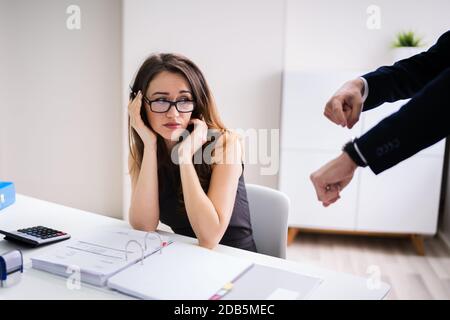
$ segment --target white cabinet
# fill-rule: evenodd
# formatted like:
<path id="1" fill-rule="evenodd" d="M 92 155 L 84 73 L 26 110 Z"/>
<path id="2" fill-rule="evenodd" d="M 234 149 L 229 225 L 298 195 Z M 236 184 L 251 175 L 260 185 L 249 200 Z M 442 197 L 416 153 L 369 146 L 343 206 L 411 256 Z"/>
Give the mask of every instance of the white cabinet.
<path id="1" fill-rule="evenodd" d="M 366 231 L 380 231 L 394 233 L 436 234 L 443 164 L 443 157 L 416 155 L 383 173 L 376 176 L 369 170 L 361 170 L 360 175 L 357 223 L 357 230 Z"/>
<path id="2" fill-rule="evenodd" d="M 386 116 L 398 110 L 406 101 L 399 101 L 393 104 L 385 104 L 373 110 L 363 113 L 358 125 L 351 130 L 337 126 L 324 117 L 323 112 L 326 101 L 346 81 L 364 73 L 364 71 L 354 72 L 331 71 L 327 72 L 288 72 L 284 73 L 281 133 L 281 160 L 279 180 L 279 188 L 291 198 L 289 226 L 294 228 L 358 232 L 421 234 L 436 234 L 445 143 L 442 141 L 376 176 L 369 168 L 357 170 L 352 181 L 341 194 L 341 199 L 325 209 L 318 200 L 309 178 L 310 174 L 341 153 L 341 147 L 354 136 L 360 136 Z"/>
<path id="3" fill-rule="evenodd" d="M 355 223 L 357 199 L 357 191 L 356 184 L 351 184 L 345 189 L 341 199 L 332 206 L 325 209 L 317 199 L 312 183 L 310 182 L 309 175 L 317 169 L 318 164 L 325 163 L 337 155 L 337 152 L 321 152 L 310 150 L 296 150 L 292 149 L 283 151 L 280 169 L 280 189 L 288 195 L 291 201 L 289 220 L 289 225 L 317 229 L 326 228 L 338 230 L 355 230 Z"/>
<path id="4" fill-rule="evenodd" d="M 392 233 L 407 233 L 432 235 L 436 233 L 437 227 L 439 205 L 444 155 L 445 151 L 445 139 L 418 153 L 412 157 L 378 175 L 374 175 L 370 170 L 361 170 L 360 175 L 358 205 L 357 229 L 363 231 L 380 231 Z M 365 113 L 363 119 L 363 132 L 367 131 L 385 117 L 396 111 L 408 101 L 398 101 L 391 104 L 386 104 Z"/>
<path id="5" fill-rule="evenodd" d="M 350 79 L 356 77 L 358 74 L 354 72 L 340 73 L 329 72 L 329 73 L 293 73 L 284 73 L 283 82 L 281 137 L 281 145 L 282 149 L 302 149 L 325 150 L 334 152 L 339 149 L 340 145 L 353 135 L 359 135 L 361 128 L 360 124 L 355 125 L 351 130 L 345 130 L 326 119 L 323 114 L 325 104 L 330 96 L 343 84 L 342 78 Z"/>

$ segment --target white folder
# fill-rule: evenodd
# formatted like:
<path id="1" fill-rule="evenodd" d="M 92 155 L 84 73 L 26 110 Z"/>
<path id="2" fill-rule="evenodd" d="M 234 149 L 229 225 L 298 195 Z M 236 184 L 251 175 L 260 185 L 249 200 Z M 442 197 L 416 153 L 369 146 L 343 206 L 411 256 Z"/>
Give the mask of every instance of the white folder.
<path id="1" fill-rule="evenodd" d="M 162 254 L 156 253 L 144 259 L 144 264 L 138 263 L 124 270 L 109 278 L 107 286 L 111 288 L 135 297 L 146 299 L 202 300 L 212 298 L 221 288 L 234 281 L 254 264 L 244 259 L 234 257 L 223 254 L 191 244 L 175 242 L 163 249 Z"/>

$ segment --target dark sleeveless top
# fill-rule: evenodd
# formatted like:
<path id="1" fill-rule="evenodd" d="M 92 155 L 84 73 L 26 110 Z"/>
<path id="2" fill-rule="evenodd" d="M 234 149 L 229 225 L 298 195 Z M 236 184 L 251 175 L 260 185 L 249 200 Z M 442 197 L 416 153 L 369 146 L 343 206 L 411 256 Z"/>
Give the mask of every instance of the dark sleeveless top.
<path id="1" fill-rule="evenodd" d="M 256 248 L 252 233 L 249 208 L 243 173 L 242 173 L 239 180 L 233 211 L 228 227 L 219 243 L 225 245 L 256 252 Z M 181 181 L 178 174 L 175 179 L 167 179 L 164 183 L 164 190 L 160 190 L 159 198 L 160 214 L 160 221 L 165 224 L 171 227 L 175 233 L 195 238 L 196 236 L 191 226 L 186 212 L 180 212 L 179 206 L 179 202 L 177 197 L 178 191 L 181 185 Z"/>

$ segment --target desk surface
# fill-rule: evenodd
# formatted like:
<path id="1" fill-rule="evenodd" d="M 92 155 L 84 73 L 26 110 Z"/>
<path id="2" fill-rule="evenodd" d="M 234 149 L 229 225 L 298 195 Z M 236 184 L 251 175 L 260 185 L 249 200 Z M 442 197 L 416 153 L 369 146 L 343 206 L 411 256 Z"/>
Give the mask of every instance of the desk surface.
<path id="1" fill-rule="evenodd" d="M 95 228 L 110 227 L 121 227 L 129 225 L 124 221 L 96 214 L 21 195 L 17 195 L 15 204 L 0 211 L 0 229 L 7 230 L 15 230 L 26 227 L 41 225 L 65 231 L 71 234 L 74 239 Z M 214 250 L 234 256 L 243 257 L 259 264 L 269 266 L 318 277 L 324 279 L 321 285 L 310 295 L 308 299 L 382 299 L 389 292 L 389 286 L 381 281 L 378 286 L 368 285 L 368 279 L 324 269 L 305 262 L 300 263 L 220 245 Z M 0 299 L 132 299 L 127 296 L 111 290 L 84 284 L 78 289 L 68 289 L 65 278 L 48 273 L 32 269 L 30 258 L 52 248 L 51 246 L 36 248 L 21 248 L 24 254 L 25 270 L 20 282 L 9 288 L 0 288 Z M 173 240 L 189 243 L 197 243 L 196 239 L 174 234 L 170 234 Z M 17 246 L 2 239 L 0 243 L 0 253 L 17 248 Z"/>

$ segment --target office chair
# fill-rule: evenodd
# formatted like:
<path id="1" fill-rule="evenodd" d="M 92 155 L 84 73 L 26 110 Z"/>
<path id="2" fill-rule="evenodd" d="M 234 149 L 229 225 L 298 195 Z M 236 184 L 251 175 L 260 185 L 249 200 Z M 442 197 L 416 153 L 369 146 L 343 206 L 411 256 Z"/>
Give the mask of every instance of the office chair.
<path id="1" fill-rule="evenodd" d="M 248 198 L 253 235 L 258 253 L 261 253 L 285 259 L 286 255 L 288 220 L 288 216 L 290 200 L 285 194 L 277 190 L 258 185 L 250 184 L 246 184 L 247 196 Z"/>

